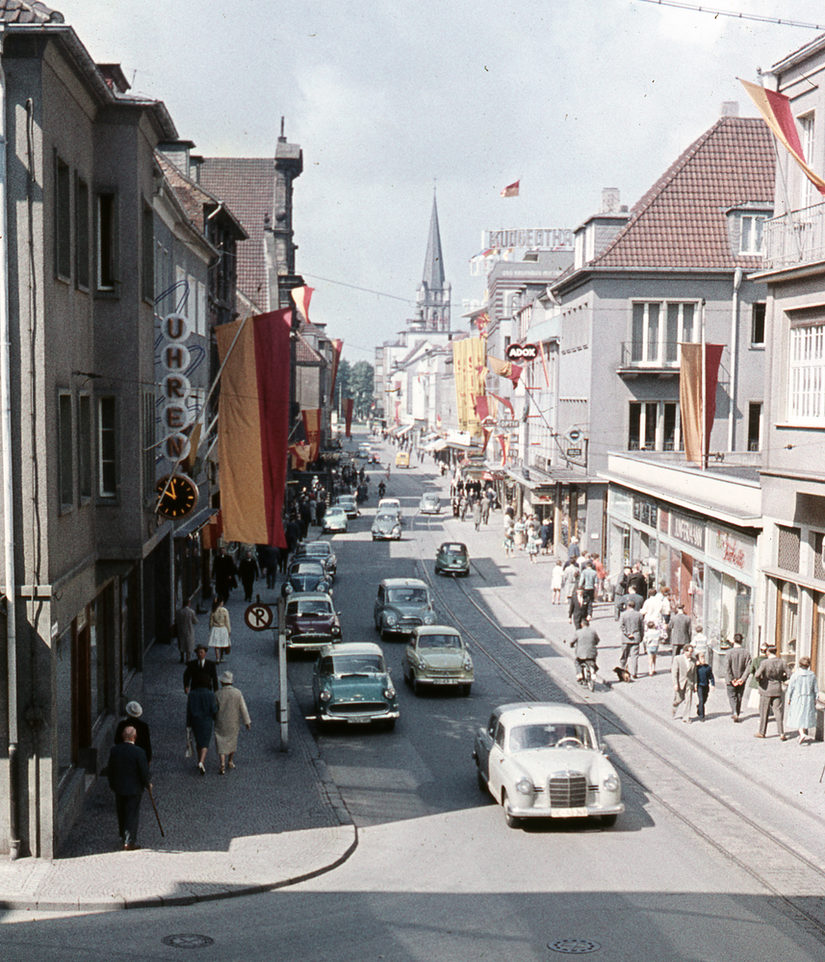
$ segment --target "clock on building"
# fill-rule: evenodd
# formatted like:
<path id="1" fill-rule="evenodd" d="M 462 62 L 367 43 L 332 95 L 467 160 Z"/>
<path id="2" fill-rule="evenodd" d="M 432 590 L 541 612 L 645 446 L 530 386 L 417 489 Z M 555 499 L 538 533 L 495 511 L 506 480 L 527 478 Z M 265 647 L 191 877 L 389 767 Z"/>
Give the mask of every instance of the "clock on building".
<path id="1" fill-rule="evenodd" d="M 198 499 L 198 488 L 194 481 L 185 474 L 164 475 L 157 483 L 156 490 L 158 497 L 157 512 L 168 519 L 179 519 L 188 516 L 196 506 Z"/>

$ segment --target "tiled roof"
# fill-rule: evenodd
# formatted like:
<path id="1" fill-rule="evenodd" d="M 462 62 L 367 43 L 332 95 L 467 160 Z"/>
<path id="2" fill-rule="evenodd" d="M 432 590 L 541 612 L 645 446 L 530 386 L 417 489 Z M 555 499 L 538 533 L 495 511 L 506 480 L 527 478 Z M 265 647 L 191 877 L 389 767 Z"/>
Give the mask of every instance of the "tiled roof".
<path id="1" fill-rule="evenodd" d="M 205 207 L 210 212 L 221 204 L 221 198 L 217 197 L 189 178 L 160 152 L 156 152 L 156 157 L 166 179 L 172 187 L 177 199 L 187 216 L 201 232 L 205 232 Z M 236 226 L 240 238 L 242 227 L 229 208 L 228 204 L 224 203 L 223 210 Z"/>
<path id="2" fill-rule="evenodd" d="M 7 23 L 30 24 L 55 23 L 64 23 L 64 15 L 38 0 L 0 0 L 0 21 Z"/>
<path id="3" fill-rule="evenodd" d="M 200 182 L 206 189 L 226 202 L 249 235 L 249 239 L 238 245 L 238 286 L 243 293 L 262 308 L 266 310 L 268 293 L 264 248 L 264 219 L 273 215 L 275 176 L 275 158 L 204 158 L 200 171 Z"/>
<path id="4" fill-rule="evenodd" d="M 684 152 L 632 209 L 630 219 L 614 239 L 590 264 L 601 267 L 675 269 L 731 269 L 739 265 L 745 270 L 763 267 L 762 257 L 735 256 L 731 248 L 725 211 L 747 203 L 773 205 L 775 178 L 775 156 L 771 133 L 760 118 L 722 117 Z"/>

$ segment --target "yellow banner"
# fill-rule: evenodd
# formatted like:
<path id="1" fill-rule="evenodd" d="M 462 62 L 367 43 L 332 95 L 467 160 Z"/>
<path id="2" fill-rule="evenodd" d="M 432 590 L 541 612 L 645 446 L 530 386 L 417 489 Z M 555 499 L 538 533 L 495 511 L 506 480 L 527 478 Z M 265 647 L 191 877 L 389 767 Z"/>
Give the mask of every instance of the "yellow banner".
<path id="1" fill-rule="evenodd" d="M 454 371 L 459 429 L 469 432 L 471 436 L 482 436 L 481 425 L 475 409 L 475 397 L 485 393 L 485 342 L 483 338 L 477 337 L 453 341 L 453 351 Z"/>

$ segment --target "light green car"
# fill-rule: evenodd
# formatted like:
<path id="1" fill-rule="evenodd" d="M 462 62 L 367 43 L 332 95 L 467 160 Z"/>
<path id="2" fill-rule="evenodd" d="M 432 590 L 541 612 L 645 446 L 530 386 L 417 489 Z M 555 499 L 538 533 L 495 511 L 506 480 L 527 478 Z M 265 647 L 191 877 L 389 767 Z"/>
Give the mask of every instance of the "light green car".
<path id="1" fill-rule="evenodd" d="M 417 695 L 422 685 L 458 687 L 464 696 L 469 696 L 474 678 L 473 662 L 470 653 L 459 632 L 450 626 L 431 625 L 415 628 L 406 647 L 402 660 L 404 678 Z"/>

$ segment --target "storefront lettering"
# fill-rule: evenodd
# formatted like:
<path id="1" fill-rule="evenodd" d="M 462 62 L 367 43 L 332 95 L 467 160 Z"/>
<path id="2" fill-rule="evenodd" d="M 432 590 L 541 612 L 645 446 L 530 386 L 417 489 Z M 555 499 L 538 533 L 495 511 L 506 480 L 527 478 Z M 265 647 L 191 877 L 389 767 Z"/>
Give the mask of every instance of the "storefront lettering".
<path id="1" fill-rule="evenodd" d="M 699 522 L 675 513 L 671 513 L 671 521 L 670 532 L 673 537 L 692 547 L 702 550 L 704 546 L 704 526 Z"/>

